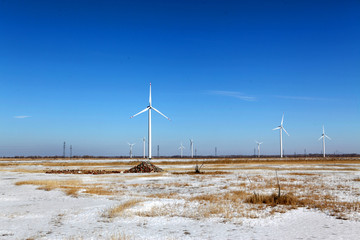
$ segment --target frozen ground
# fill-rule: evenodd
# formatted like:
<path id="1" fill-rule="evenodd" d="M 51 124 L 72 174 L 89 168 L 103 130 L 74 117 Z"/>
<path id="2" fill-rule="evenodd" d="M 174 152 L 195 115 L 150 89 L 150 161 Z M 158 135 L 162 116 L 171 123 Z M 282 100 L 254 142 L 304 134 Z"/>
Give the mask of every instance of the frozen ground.
<path id="1" fill-rule="evenodd" d="M 360 164 L 293 164 L 277 165 L 245 164 L 233 165 L 221 164 L 205 165 L 204 169 L 205 174 L 199 175 L 187 174 L 193 170 L 193 165 L 164 165 L 165 173 L 139 174 L 77 175 L 55 174 L 46 174 L 41 171 L 54 168 L 84 168 L 84 166 L 67 166 L 58 161 L 59 165 L 52 166 L 37 164 L 0 165 L 0 239 L 357 239 L 360 234 Z M 290 193 L 309 199 L 310 203 L 305 206 L 271 206 L 264 204 L 249 204 L 244 200 L 254 192 L 267 194 L 277 192 L 275 170 L 277 171 L 283 194 Z M 132 166 L 117 166 L 112 168 L 126 169 Z M 120 206 L 121 210 L 111 212 Z M 42 184 L 49 184 L 41 189 Z M 96 164 L 97 169 L 102 167 Z"/>

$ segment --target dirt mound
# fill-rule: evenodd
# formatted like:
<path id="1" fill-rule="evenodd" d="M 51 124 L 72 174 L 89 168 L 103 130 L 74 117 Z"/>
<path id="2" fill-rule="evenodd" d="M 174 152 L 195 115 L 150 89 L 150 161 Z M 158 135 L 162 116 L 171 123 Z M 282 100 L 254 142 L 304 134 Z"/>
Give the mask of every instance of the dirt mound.
<path id="1" fill-rule="evenodd" d="M 49 170 L 44 173 L 51 174 L 90 174 L 94 175 L 101 174 L 108 174 L 121 173 L 121 171 L 117 171 L 103 170 L 90 170 L 72 169 L 66 169 L 62 170 Z"/>
<path id="2" fill-rule="evenodd" d="M 125 170 L 124 173 L 144 173 L 159 172 L 163 172 L 164 170 L 156 166 L 149 162 L 145 162 L 143 161 L 138 165 L 128 170 Z"/>

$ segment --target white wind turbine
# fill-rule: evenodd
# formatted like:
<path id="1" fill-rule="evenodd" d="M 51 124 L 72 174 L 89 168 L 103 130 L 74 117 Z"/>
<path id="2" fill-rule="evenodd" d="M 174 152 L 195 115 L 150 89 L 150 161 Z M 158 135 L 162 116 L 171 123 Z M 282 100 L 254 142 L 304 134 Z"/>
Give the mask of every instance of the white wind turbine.
<path id="1" fill-rule="evenodd" d="M 135 144 L 134 143 L 132 144 L 128 143 L 128 144 L 130 148 L 130 152 L 129 153 L 131 159 L 132 157 L 132 153 L 133 147 Z"/>
<path id="2" fill-rule="evenodd" d="M 146 140 L 144 136 L 143 139 L 143 158 L 146 158 L 145 151 L 145 144 Z"/>
<path id="3" fill-rule="evenodd" d="M 182 143 L 181 141 L 181 146 L 177 149 L 180 149 L 180 153 L 181 159 L 183 156 L 183 149 L 185 149 L 185 148 Z"/>
<path id="4" fill-rule="evenodd" d="M 321 140 L 322 138 L 323 142 L 322 140 L 323 148 L 323 157 L 325 157 L 325 138 L 329 138 L 327 139 L 331 140 L 331 138 L 325 134 L 324 125 L 323 127 L 323 131 L 322 136 L 317 140 Z"/>
<path id="5" fill-rule="evenodd" d="M 191 154 L 191 158 L 193 158 L 193 139 L 189 139 L 190 141 L 190 146 Z"/>
<path id="6" fill-rule="evenodd" d="M 279 129 L 280 131 L 279 130 L 280 134 L 280 156 L 282 159 L 283 155 L 283 151 L 282 136 L 282 130 L 284 130 L 287 135 L 290 136 L 287 132 L 283 126 L 284 114 L 283 114 L 280 126 L 277 127 L 272 130 L 276 130 Z"/>
<path id="7" fill-rule="evenodd" d="M 260 157 L 260 146 L 263 142 L 254 141 L 257 143 L 258 147 L 258 157 Z"/>
<path id="8" fill-rule="evenodd" d="M 152 106 L 151 91 L 151 82 L 150 85 L 149 102 L 149 106 L 147 107 L 143 110 L 129 118 L 132 118 L 146 111 L 148 111 L 148 156 L 150 161 L 152 157 L 152 151 L 151 153 L 152 148 L 152 144 L 151 129 L 151 111 L 152 109 L 160 114 L 169 120 L 171 119 L 167 117 L 155 108 Z"/>

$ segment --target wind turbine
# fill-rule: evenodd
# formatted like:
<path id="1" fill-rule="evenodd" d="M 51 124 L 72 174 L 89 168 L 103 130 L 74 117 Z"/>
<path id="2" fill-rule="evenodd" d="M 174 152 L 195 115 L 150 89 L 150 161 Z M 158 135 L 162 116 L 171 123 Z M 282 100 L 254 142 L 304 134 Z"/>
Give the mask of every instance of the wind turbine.
<path id="1" fill-rule="evenodd" d="M 146 140 L 144 136 L 143 139 L 143 158 L 146 158 L 145 151 L 145 144 Z"/>
<path id="2" fill-rule="evenodd" d="M 171 119 L 167 117 L 155 108 L 152 106 L 151 91 L 151 82 L 150 85 L 149 102 L 149 106 L 147 107 L 143 110 L 129 118 L 132 118 L 146 111 L 148 111 L 148 155 L 150 161 L 152 157 L 152 145 L 151 128 L 151 111 L 152 109 L 169 120 Z"/>
<path id="3" fill-rule="evenodd" d="M 130 153 L 129 151 L 130 157 L 131 159 L 132 157 L 132 152 L 133 146 L 136 144 L 132 144 L 128 143 L 128 144 L 130 148 Z"/>
<path id="4" fill-rule="evenodd" d="M 190 146 L 191 154 L 191 158 L 193 158 L 193 139 L 189 139 L 190 141 Z"/>
<path id="5" fill-rule="evenodd" d="M 323 157 L 325 157 L 325 138 L 329 138 L 327 139 L 331 140 L 331 138 L 325 134 L 324 127 L 323 125 L 323 131 L 322 136 L 317 140 L 321 140 L 322 138 L 323 142 L 322 140 L 323 144 L 322 142 L 323 146 Z"/>
<path id="6" fill-rule="evenodd" d="M 254 141 L 257 143 L 258 147 L 258 157 L 260 157 L 260 146 L 263 142 Z"/>
<path id="7" fill-rule="evenodd" d="M 276 130 L 279 129 L 280 131 L 279 130 L 280 134 L 280 156 L 282 159 L 283 155 L 283 151 L 282 136 L 282 130 L 284 130 L 287 135 L 290 136 L 287 132 L 283 126 L 284 114 L 283 114 L 280 126 L 277 127 L 272 130 Z"/>
<path id="8" fill-rule="evenodd" d="M 181 149 L 180 150 L 181 155 L 180 153 L 182 159 L 183 155 L 183 149 L 185 148 L 182 143 L 181 141 L 181 146 L 177 149 Z"/>

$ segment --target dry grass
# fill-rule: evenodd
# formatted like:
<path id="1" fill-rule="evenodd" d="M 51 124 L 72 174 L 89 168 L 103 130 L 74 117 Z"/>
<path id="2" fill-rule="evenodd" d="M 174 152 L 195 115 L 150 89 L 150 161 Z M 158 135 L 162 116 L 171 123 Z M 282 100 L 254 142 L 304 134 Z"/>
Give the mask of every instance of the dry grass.
<path id="1" fill-rule="evenodd" d="M 12 172 L 27 173 L 44 173 L 44 170 L 34 169 L 28 169 L 20 168 L 16 168 L 14 169 L 0 169 L 0 171 L 5 172 Z"/>
<path id="2" fill-rule="evenodd" d="M 82 182 L 78 180 L 29 180 L 25 181 L 19 181 L 14 184 L 18 186 L 23 185 L 39 185 L 38 189 L 48 191 L 56 189 L 59 189 L 63 191 L 68 195 L 75 196 L 77 196 L 78 192 L 80 189 Z"/>
<path id="3" fill-rule="evenodd" d="M 317 157 L 313 158 L 293 158 L 289 157 L 284 159 L 274 158 L 262 158 L 258 159 L 252 158 L 221 158 L 209 160 L 209 159 L 188 160 L 168 161 L 162 161 L 154 163 L 157 165 L 194 165 L 200 162 L 209 165 L 219 164 L 224 165 L 236 165 L 240 164 L 244 165 L 251 164 L 262 164 L 260 165 L 274 164 L 278 165 L 279 164 L 284 165 L 303 164 L 307 165 L 312 164 L 360 164 L 360 157 L 350 157 L 324 158 Z M 97 161 L 96 162 L 92 161 L 91 162 L 86 159 L 82 161 L 66 162 L 61 162 L 61 160 L 67 160 L 65 159 L 44 159 L 38 158 L 40 159 L 4 159 L 10 162 L 0 162 L 0 166 L 18 166 L 22 165 L 27 166 L 61 166 L 65 167 L 76 166 L 123 166 L 136 165 L 144 159 L 139 159 L 131 161 L 128 159 L 122 159 L 115 162 L 110 159 L 106 159 Z M 57 160 L 57 162 L 53 162 L 52 160 Z M 26 160 L 32 160 L 30 162 Z"/>
<path id="4" fill-rule="evenodd" d="M 131 199 L 115 207 L 111 208 L 108 212 L 107 217 L 112 218 L 116 217 L 121 216 L 123 215 L 124 211 L 134 206 L 138 203 L 142 201 L 138 199 Z"/>
<path id="5" fill-rule="evenodd" d="M 172 172 L 172 174 L 177 175 L 217 175 L 228 174 L 232 174 L 231 172 L 221 171 L 207 171 L 203 170 L 199 173 L 195 173 L 195 171 L 179 172 Z"/>
<path id="6" fill-rule="evenodd" d="M 105 187 L 99 186 L 98 186 L 94 184 L 95 185 L 91 185 L 85 186 L 84 194 L 85 193 L 89 194 L 102 195 L 111 195 L 115 194 L 115 192 L 108 189 L 103 188 Z M 116 193 L 118 193 L 117 191 Z"/>
<path id="7" fill-rule="evenodd" d="M 283 195 L 278 196 L 278 195 L 274 193 L 272 194 L 267 194 L 269 195 L 263 194 L 253 194 L 247 198 L 245 199 L 245 203 L 258 204 L 265 204 L 271 206 L 281 205 L 302 206 L 305 204 L 301 201 L 294 195 L 290 193 Z"/>
<path id="8" fill-rule="evenodd" d="M 179 197 L 178 193 L 174 192 L 170 192 L 172 193 L 166 193 L 150 194 L 145 197 L 152 198 L 156 198 L 171 199 L 179 199 Z"/>
<path id="9" fill-rule="evenodd" d="M 297 172 L 291 172 L 293 173 L 287 173 L 288 175 L 303 176 L 313 176 L 317 174 L 312 173 Z"/>
<path id="10" fill-rule="evenodd" d="M 360 182 L 360 177 L 356 178 L 352 180 L 355 181 Z"/>
<path id="11" fill-rule="evenodd" d="M 135 239 L 134 237 L 127 235 L 123 233 L 117 233 L 119 234 L 112 235 L 110 238 L 110 240 L 131 240 Z"/>

